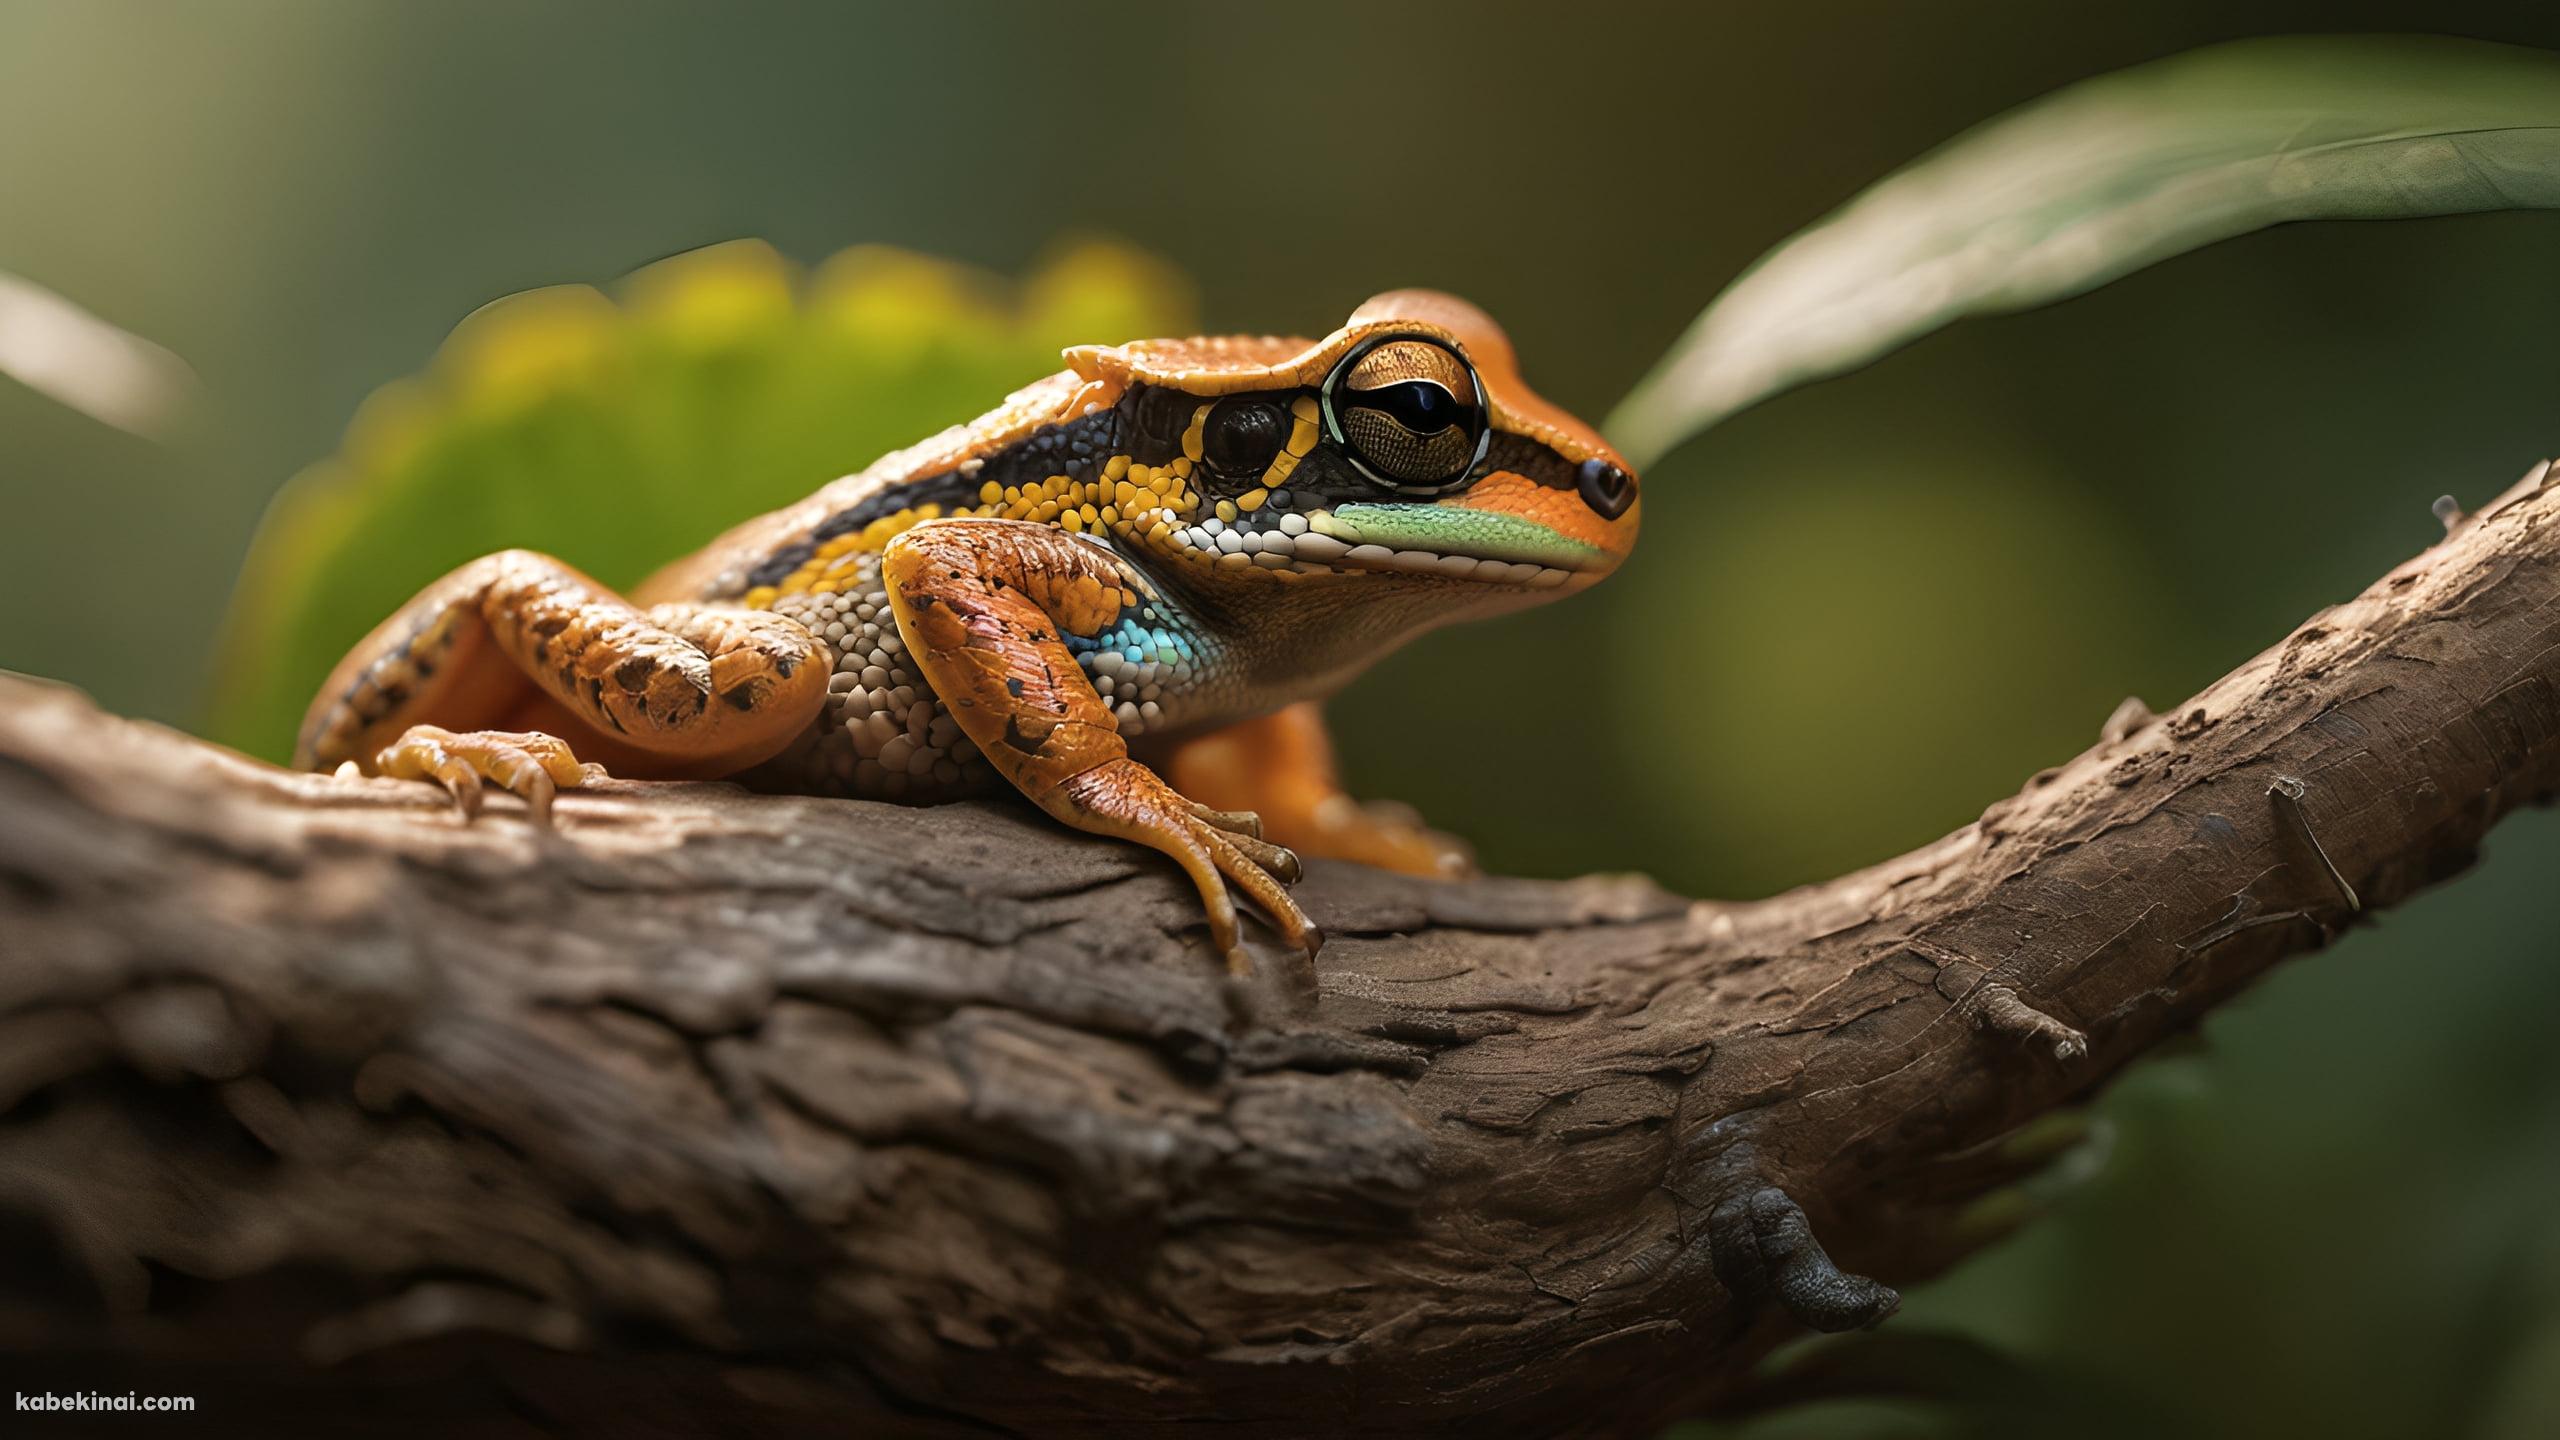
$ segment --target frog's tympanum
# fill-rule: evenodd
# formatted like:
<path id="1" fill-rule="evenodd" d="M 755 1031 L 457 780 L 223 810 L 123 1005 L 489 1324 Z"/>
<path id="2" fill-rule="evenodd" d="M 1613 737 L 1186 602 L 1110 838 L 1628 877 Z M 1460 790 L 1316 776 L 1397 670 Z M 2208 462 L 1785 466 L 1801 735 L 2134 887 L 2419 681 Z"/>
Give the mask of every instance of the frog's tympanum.
<path id="1" fill-rule="evenodd" d="M 761 790 L 927 802 L 1011 786 L 1066 825 L 1151 846 L 1179 863 L 1201 893 L 1214 943 L 1239 974 L 1248 968 L 1230 885 L 1311 955 L 1321 938 L 1288 894 L 1300 851 L 1435 875 L 1464 870 L 1465 849 L 1389 807 L 1364 807 L 1340 791 L 1317 704 L 1368 664 L 1429 627 L 1556 598 L 1598 580 L 1627 554 L 1639 525 L 1636 479 L 1606 441 L 1526 387 L 1506 336 L 1477 308 L 1437 292 L 1403 291 L 1372 298 L 1324 340 L 1222 336 L 1070 349 L 1065 370 L 1016 393 L 996 409 L 735 529 L 622 597 L 552 557 L 519 551 L 483 557 L 435 583 L 372 632 L 332 673 L 304 722 L 297 762 L 442 783 L 469 813 L 487 780 L 521 795 L 546 822 L 555 788 L 581 785 L 595 760 L 619 777 L 735 779 Z"/>

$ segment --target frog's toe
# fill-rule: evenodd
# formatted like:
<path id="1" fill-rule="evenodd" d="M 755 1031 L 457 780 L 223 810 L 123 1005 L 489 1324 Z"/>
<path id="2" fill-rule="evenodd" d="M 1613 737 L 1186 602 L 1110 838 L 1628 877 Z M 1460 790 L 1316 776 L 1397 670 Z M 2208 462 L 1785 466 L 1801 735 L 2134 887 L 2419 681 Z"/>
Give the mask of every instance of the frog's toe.
<path id="1" fill-rule="evenodd" d="M 1085 772 L 1060 785 L 1043 803 L 1080 828 L 1133 840 L 1161 851 L 1181 866 L 1199 892 L 1215 946 L 1233 975 L 1251 975 L 1252 959 L 1243 944 L 1234 894 L 1240 894 L 1266 915 L 1283 938 L 1312 958 L 1322 944 L 1322 935 L 1287 893 L 1301 871 L 1295 853 L 1260 838 L 1260 820 L 1249 812 L 1222 812 L 1191 802 L 1145 766 L 1124 757 Z"/>
<path id="2" fill-rule="evenodd" d="M 559 789 L 575 788 L 603 774 L 602 767 L 582 764 L 563 740 L 538 732 L 451 732 L 431 725 L 416 725 L 375 757 L 374 772 L 392 778 L 432 780 L 445 788 L 466 820 L 478 815 L 485 780 L 523 798 L 534 824 L 549 827 L 553 799 Z"/>
<path id="3" fill-rule="evenodd" d="M 1195 837 L 1210 855 L 1219 875 L 1263 911 L 1285 940 L 1312 959 L 1320 949 L 1323 936 L 1285 889 L 1299 878 L 1300 866 L 1293 852 L 1257 839 L 1219 829 L 1195 819 Z M 1251 974 L 1251 960 L 1231 930 L 1219 940 L 1231 973 L 1241 976 Z"/>
<path id="4" fill-rule="evenodd" d="M 1193 816 L 1229 833 L 1260 839 L 1264 836 L 1263 823 L 1258 813 L 1250 810 L 1220 810 L 1186 799 L 1185 804 Z"/>
<path id="5" fill-rule="evenodd" d="M 1260 816 L 1253 811 L 1222 811 L 1194 802 L 1185 801 L 1192 816 L 1219 831 L 1226 842 L 1240 851 L 1256 865 L 1274 875 L 1285 884 L 1295 884 L 1303 877 L 1299 858 L 1294 851 L 1266 840 Z"/>
<path id="6" fill-rule="evenodd" d="M 1274 876 L 1284 885 L 1293 885 L 1303 878 L 1302 866 L 1295 851 L 1242 833 L 1228 832 L 1220 836 L 1226 843 L 1240 852 L 1256 866 Z"/>

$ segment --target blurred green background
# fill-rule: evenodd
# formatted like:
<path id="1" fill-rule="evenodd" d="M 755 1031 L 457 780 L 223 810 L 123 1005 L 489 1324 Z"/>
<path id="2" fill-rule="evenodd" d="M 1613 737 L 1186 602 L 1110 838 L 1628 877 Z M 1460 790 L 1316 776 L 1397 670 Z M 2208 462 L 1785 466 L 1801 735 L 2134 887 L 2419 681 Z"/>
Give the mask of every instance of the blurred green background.
<path id="1" fill-rule="evenodd" d="M 849 244 L 880 241 L 1019 275 L 1073 234 L 1122 236 L 1187 273 L 1210 329 L 1323 331 L 1369 291 L 1417 282 L 1458 290 L 1501 316 L 1548 394 L 1597 417 L 1743 264 L 1889 169 L 1979 119 L 2079 77 L 2250 33 L 2423 29 L 2560 48 L 2560 16 L 2545 2 L 1793 5 L 1191 7 L 160 4 L 0 0 L 0 263 L 186 356 L 206 385 L 170 444 L 136 440 L 0 381 L 0 665 L 73 681 L 120 711 L 201 726 L 222 615 L 260 512 L 286 477 L 328 454 L 367 393 L 422 366 L 461 316 L 500 294 L 562 282 L 606 283 L 662 255 L 747 235 L 811 265 Z M 1412 801 L 1512 872 L 1641 869 L 1690 894 L 1757 895 L 1932 839 L 2087 742 L 2122 695 L 2171 704 L 2429 541 L 2436 494 L 2483 500 L 2560 442 L 2560 214 L 2284 228 L 2207 250 L 2047 311 L 1958 326 L 1857 375 L 1785 397 L 1717 430 L 1647 475 L 1647 535 L 1624 575 L 1566 606 L 1432 638 L 1384 665 L 1334 707 L 1357 788 Z M 2203 1052 L 2149 1064 L 2098 1104 L 2107 1153 L 2024 1235 L 1916 1294 L 1890 1332 L 1968 1336 L 2007 1357 L 2002 1383 L 1929 1403 L 1841 1403 L 1699 1433 L 1878 1437 L 2029 1433 L 2521 1437 L 2560 1433 L 2560 1072 L 2544 1037 L 2560 1002 L 2560 818 L 2537 812 L 2501 829 L 2480 872 L 2285 973 L 2208 1025 Z M 1564 705 L 1528 679 L 1563 664 L 1581 679 Z M 905 440 L 954 417 L 876 418 Z"/>

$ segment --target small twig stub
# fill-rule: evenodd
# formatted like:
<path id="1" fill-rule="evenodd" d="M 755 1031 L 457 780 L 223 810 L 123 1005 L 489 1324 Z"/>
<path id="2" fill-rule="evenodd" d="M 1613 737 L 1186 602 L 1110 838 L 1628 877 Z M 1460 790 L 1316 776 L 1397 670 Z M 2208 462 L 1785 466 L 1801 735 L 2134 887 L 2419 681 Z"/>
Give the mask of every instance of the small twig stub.
<path id="1" fill-rule="evenodd" d="M 1976 990 L 1974 1013 L 1978 1026 L 2024 1040 L 2034 1040 L 2049 1043 L 2055 1061 L 2068 1063 L 2086 1056 L 2089 1046 L 2087 1034 L 2028 1004 L 2010 985 L 1988 980 Z"/>
<path id="2" fill-rule="evenodd" d="M 2102 741 L 2112 743 L 2124 739 L 2152 722 L 2157 716 L 2139 696 L 2128 695 L 2119 703 L 2102 724 L 2100 734 Z"/>

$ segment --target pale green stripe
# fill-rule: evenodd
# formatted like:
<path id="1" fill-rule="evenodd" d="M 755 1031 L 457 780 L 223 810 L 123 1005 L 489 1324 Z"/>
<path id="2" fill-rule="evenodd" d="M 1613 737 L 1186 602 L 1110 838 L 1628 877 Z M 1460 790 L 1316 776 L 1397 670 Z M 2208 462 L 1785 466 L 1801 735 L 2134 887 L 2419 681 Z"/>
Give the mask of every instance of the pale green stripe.
<path id="1" fill-rule="evenodd" d="M 1347 542 L 1511 562 L 1525 562 L 1569 570 L 1593 567 L 1605 557 L 1600 547 L 1558 533 L 1530 520 L 1498 512 L 1429 503 L 1352 503 L 1333 508 L 1329 532 Z"/>

